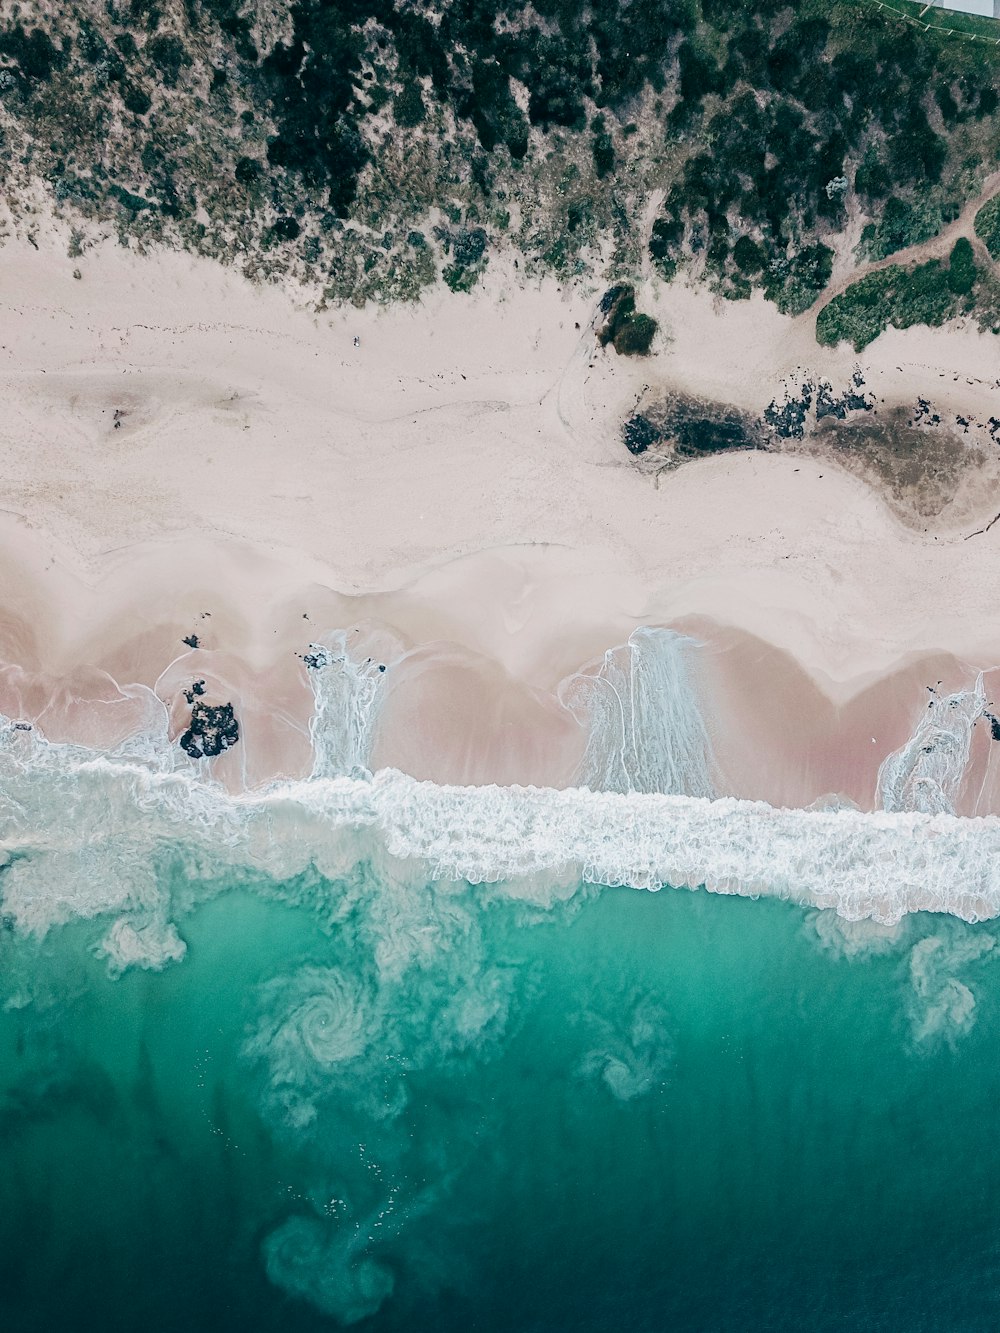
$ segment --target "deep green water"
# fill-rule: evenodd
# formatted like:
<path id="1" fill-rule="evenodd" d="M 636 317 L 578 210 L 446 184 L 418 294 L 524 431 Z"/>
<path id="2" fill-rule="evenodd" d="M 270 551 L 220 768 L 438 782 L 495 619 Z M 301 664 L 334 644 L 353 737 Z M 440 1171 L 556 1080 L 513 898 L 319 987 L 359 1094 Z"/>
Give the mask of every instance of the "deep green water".
<path id="1" fill-rule="evenodd" d="M 0 932 L 0 1330 L 319 1331 L 353 1319 L 376 1331 L 642 1333 L 665 1330 L 991 1330 L 1000 1319 L 1000 1017 L 993 928 L 924 915 L 891 932 L 840 928 L 837 918 L 784 904 L 679 892 L 583 891 L 556 909 L 536 908 L 484 887 L 387 885 L 362 876 L 347 884 L 241 885 L 205 902 L 181 923 L 188 957 L 160 973 L 133 971 L 113 980 L 91 948 L 102 931 L 69 926 L 39 942 Z"/>

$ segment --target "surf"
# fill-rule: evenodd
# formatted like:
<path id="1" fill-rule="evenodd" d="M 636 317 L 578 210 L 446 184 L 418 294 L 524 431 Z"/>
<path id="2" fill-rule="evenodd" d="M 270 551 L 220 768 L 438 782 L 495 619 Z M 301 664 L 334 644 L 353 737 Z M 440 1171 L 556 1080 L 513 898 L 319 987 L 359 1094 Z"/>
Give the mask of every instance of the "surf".
<path id="1" fill-rule="evenodd" d="M 222 875 L 237 872 L 289 879 L 312 871 L 336 879 L 369 862 L 387 877 L 452 880 L 497 885 L 507 894 L 554 902 L 588 883 L 653 891 L 668 887 L 750 897 L 771 897 L 833 910 L 843 918 L 893 924 L 909 913 L 934 910 L 972 921 L 1000 916 L 1000 818 L 956 816 L 952 804 L 967 767 L 972 730 L 986 708 L 980 676 L 972 690 L 932 700 L 906 745 L 886 758 L 879 773 L 879 811 L 850 808 L 790 809 L 713 794 L 713 759 L 692 669 L 693 641 L 668 631 L 643 629 L 565 684 L 560 696 L 587 734 L 578 785 L 568 788 L 440 785 L 369 765 L 385 687 L 386 662 L 352 658 L 345 633 L 333 634 L 313 647 L 308 673 L 316 704 L 310 729 L 315 759 L 310 777 L 233 793 L 214 780 L 206 762 L 191 763 L 168 738 L 164 717 L 111 752 L 49 741 L 35 729 L 8 718 L 0 726 L 0 905 L 8 923 L 39 936 L 70 919 L 109 918 L 101 948 L 112 971 L 168 965 L 185 955 L 178 923 L 189 906 L 164 891 L 163 858 L 182 858 L 202 897 Z"/>

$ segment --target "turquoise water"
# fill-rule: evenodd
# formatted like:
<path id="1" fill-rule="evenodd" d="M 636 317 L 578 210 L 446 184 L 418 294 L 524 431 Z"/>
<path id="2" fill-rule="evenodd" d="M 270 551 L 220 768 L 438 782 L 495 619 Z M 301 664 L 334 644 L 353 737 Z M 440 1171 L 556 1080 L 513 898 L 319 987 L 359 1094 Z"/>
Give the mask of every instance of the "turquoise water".
<path id="1" fill-rule="evenodd" d="M 374 1330 L 567 1330 L 981 1330 L 1000 1317 L 1000 1158 L 995 1145 L 1000 1116 L 995 926 L 918 913 L 896 927 L 843 924 L 836 915 L 779 902 L 675 891 L 580 889 L 552 907 L 512 898 L 502 887 L 389 882 L 362 866 L 345 881 L 310 874 L 285 884 L 259 878 L 192 888 L 176 864 L 161 867 L 174 901 L 200 902 L 179 922 L 188 953 L 160 973 L 133 968 L 113 979 L 98 947 L 107 919 L 54 928 L 41 941 L 5 924 L 0 947 L 0 1327 L 7 1333 L 35 1330 L 322 1330 L 353 1322 Z"/>

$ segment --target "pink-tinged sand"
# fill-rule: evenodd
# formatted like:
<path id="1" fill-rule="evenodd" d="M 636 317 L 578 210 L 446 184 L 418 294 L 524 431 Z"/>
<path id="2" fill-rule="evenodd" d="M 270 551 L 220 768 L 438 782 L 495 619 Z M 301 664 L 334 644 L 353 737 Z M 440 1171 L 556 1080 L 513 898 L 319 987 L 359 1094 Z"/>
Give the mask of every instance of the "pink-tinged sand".
<path id="1" fill-rule="evenodd" d="M 111 747 L 157 717 L 176 741 L 189 714 L 182 692 L 204 678 L 206 703 L 233 702 L 243 738 L 213 769 L 231 787 L 309 772 L 311 694 L 301 655 L 324 632 L 357 625 L 396 642 L 372 761 L 441 781 L 569 784 L 579 764 L 583 732 L 558 704 L 558 684 L 644 624 L 684 628 L 703 643 L 695 679 L 716 755 L 717 790 L 800 806 L 836 792 L 870 808 L 879 764 L 915 727 L 930 684 L 957 689 L 1000 661 L 1000 525 L 982 531 L 994 511 L 947 513 L 924 530 L 903 527 L 876 492 L 827 461 L 757 452 L 709 459 L 657 477 L 636 467 L 621 445 L 620 423 L 637 402 L 678 391 L 760 413 L 787 383 L 811 374 L 844 386 L 858 361 L 870 390 L 886 408 L 928 396 L 942 412 L 1000 417 L 995 341 L 968 327 L 886 333 L 857 359 L 849 348 L 819 349 L 809 315 L 791 321 L 763 302 L 717 303 L 706 292 L 648 280 L 639 297 L 662 325 L 654 356 L 636 362 L 597 348 L 590 322 L 599 293 L 529 285 L 498 261 L 472 297 L 437 291 L 410 308 L 306 312 L 287 291 L 253 286 L 232 269 L 162 251 L 144 257 L 104 243 L 69 261 L 67 227 L 53 221 L 35 248 L 11 240 L 0 249 L 0 437 L 5 475 L 0 550 L 0 710 L 34 720 L 50 738 Z M 968 813 L 1000 809 L 992 742 L 980 724 L 959 808 Z"/>
<path id="2" fill-rule="evenodd" d="M 44 651 L 37 652 L 33 668 L 10 663 L 0 668 L 0 712 L 32 722 L 47 739 L 113 750 L 143 730 L 163 731 L 176 744 L 190 722 L 192 688 L 197 681 L 205 704 L 232 703 L 241 727 L 241 742 L 209 765 L 213 775 L 234 790 L 307 775 L 313 766 L 309 731 L 314 703 L 306 657 L 317 630 L 308 612 L 286 610 L 265 651 L 263 628 L 253 626 L 249 607 L 236 614 L 216 592 L 211 613 L 201 612 L 193 629 L 180 622 L 115 639 L 131 623 L 128 615 L 87 640 L 94 663 L 70 666 L 65 643 L 58 671 L 44 665 Z M 685 617 L 668 626 L 692 639 L 689 662 L 693 689 L 711 741 L 715 792 L 797 808 L 838 796 L 869 810 L 875 806 L 878 765 L 911 736 L 935 688 L 942 694 L 972 686 L 978 666 L 941 653 L 914 654 L 887 672 L 831 687 L 814 679 L 785 651 L 743 631 L 702 617 Z M 574 671 L 595 672 L 605 651 L 623 640 L 618 617 L 611 617 L 603 636 L 591 629 L 584 656 L 568 656 L 559 625 L 537 628 L 539 642 L 522 642 L 511 658 L 534 664 L 528 678 L 465 644 L 438 638 L 413 642 L 422 607 L 393 593 L 386 601 L 410 633 L 380 618 L 346 626 L 351 654 L 387 666 L 369 763 L 440 783 L 569 786 L 577 782 L 586 738 L 583 724 L 559 701 L 560 682 Z M 985 717 L 978 727 L 958 810 L 964 814 L 1000 813 L 1000 771 Z M 25 646 L 32 635 L 8 617 L 6 643 Z M 426 622 L 438 633 L 443 621 L 441 608 L 426 604 Z M 549 659 L 558 677 L 538 684 L 540 662 Z M 181 642 L 185 628 L 200 636 L 197 649 Z M 456 615 L 455 586 L 449 585 L 451 615 Z M 986 677 L 987 693 L 1000 679 L 994 671 Z M 364 598 L 365 610 L 377 609 L 378 599 Z M 257 643 L 253 662 L 245 650 Z M 570 638 L 578 655 L 585 645 Z"/>

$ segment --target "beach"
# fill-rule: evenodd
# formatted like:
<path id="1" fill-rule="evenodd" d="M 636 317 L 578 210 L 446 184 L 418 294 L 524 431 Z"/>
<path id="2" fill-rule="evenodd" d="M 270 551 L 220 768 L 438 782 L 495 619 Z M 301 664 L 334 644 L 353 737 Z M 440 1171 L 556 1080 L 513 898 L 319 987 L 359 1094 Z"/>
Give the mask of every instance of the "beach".
<path id="1" fill-rule="evenodd" d="M 981 1333 L 1000 1324 L 1000 1156 L 993 1150 L 1000 1086 L 1000 50 L 996 19 L 841 0 L 836 5 L 516 4 L 235 0 L 18 0 L 0 15 L 0 1328 L 3 1333 L 470 1333 Z"/>
<path id="2" fill-rule="evenodd" d="M 813 448 L 735 452 L 652 470 L 621 445 L 621 422 L 638 400 L 677 390 L 758 413 L 806 376 L 843 384 L 859 371 L 884 412 L 920 399 L 986 422 L 1000 407 L 989 339 L 969 329 L 891 331 L 860 356 L 816 346 L 807 318 L 787 319 L 759 300 L 727 304 L 680 285 L 651 285 L 641 296 L 665 330 L 654 356 L 630 360 L 598 346 L 592 329 L 596 302 L 549 284 L 521 286 L 513 268 L 488 272 L 482 292 L 436 292 L 414 307 L 317 312 L 206 261 L 158 250 L 144 257 L 105 243 L 70 261 L 55 233 L 39 248 L 11 241 L 0 252 L 4 474 L 1 709 L 35 722 L 48 738 L 107 745 L 145 719 L 153 690 L 181 735 L 187 688 L 204 679 L 207 700 L 235 703 L 244 745 L 216 761 L 217 776 L 237 787 L 309 773 L 311 695 L 305 658 L 314 639 L 347 628 L 398 663 L 377 760 L 439 782 L 568 785 L 582 744 L 557 691 L 641 625 L 673 627 L 704 645 L 702 692 L 721 772 L 719 792 L 797 807 L 834 792 L 871 809 L 880 760 L 906 741 L 931 689 L 960 690 L 1000 662 L 1000 527 L 986 530 L 996 502 L 986 482 L 970 484 L 925 523 L 903 521 L 887 493 Z M 988 744 L 977 738 L 963 812 L 997 810 Z"/>

